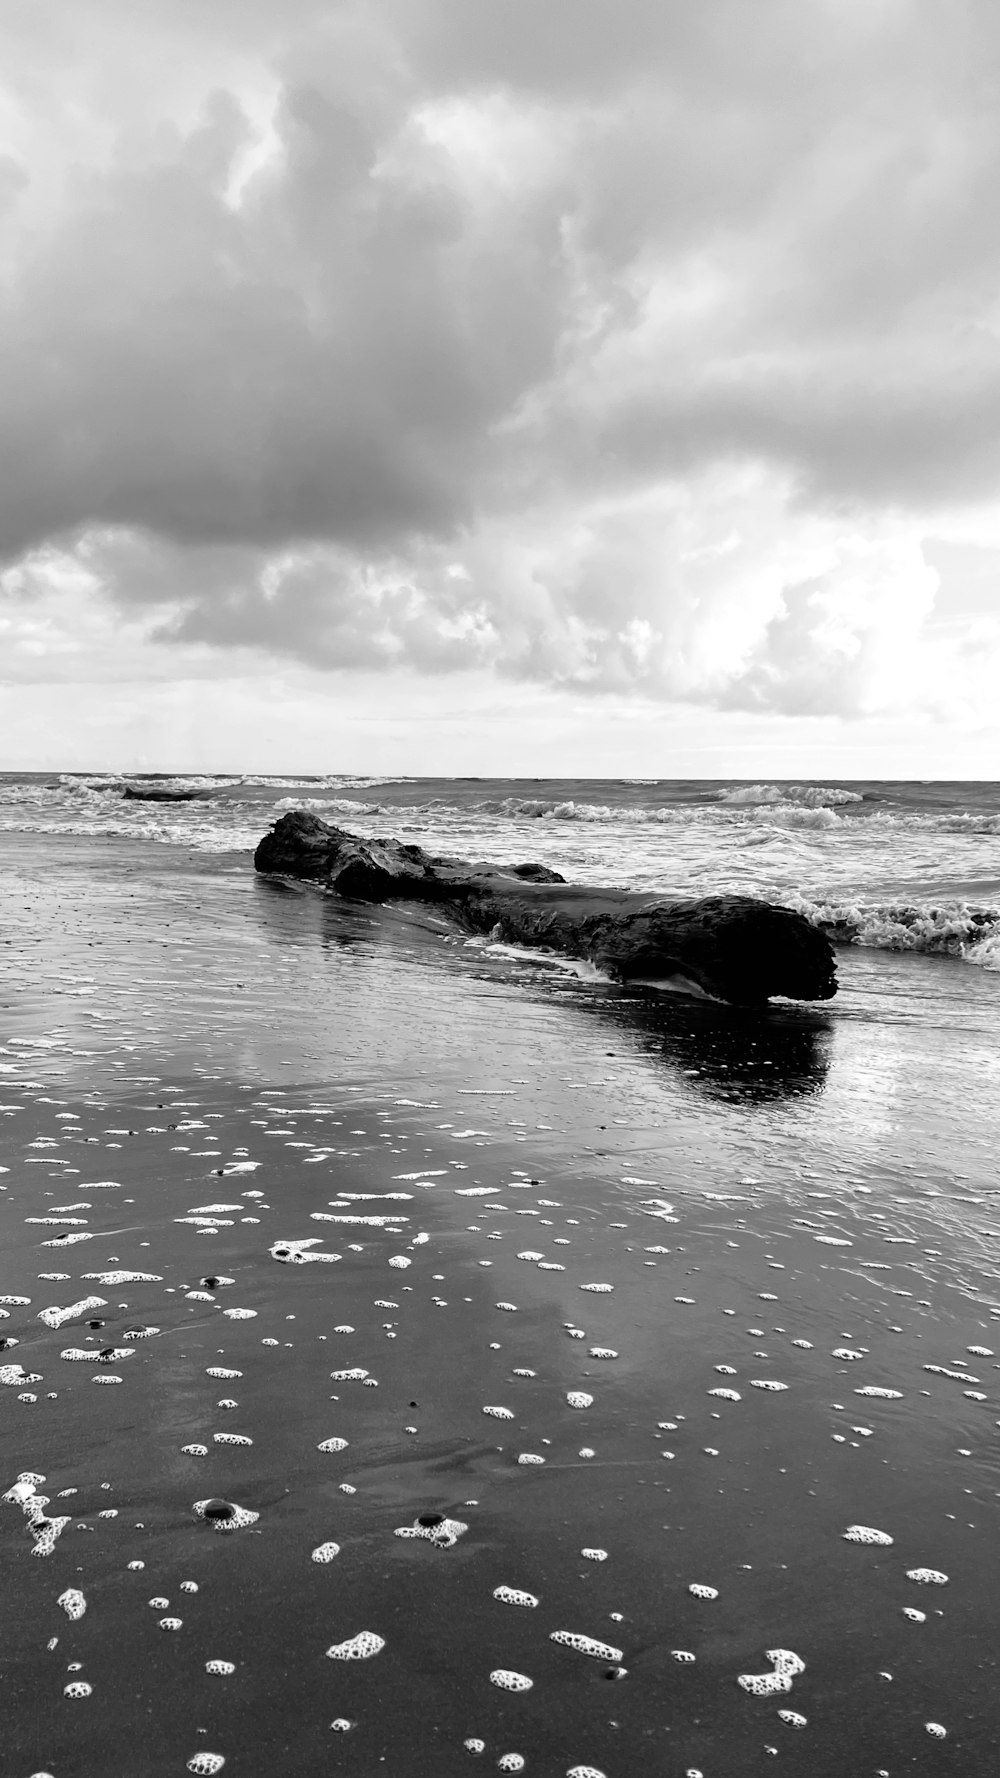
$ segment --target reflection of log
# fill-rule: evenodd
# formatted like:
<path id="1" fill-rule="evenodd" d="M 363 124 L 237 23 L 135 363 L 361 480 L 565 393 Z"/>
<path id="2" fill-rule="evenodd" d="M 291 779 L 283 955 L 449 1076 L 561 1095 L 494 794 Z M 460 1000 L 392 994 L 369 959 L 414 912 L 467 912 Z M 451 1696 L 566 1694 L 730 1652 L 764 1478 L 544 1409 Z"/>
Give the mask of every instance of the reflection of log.
<path id="1" fill-rule="evenodd" d="M 363 901 L 416 900 L 441 906 L 464 929 L 589 960 L 620 981 L 657 981 L 681 975 L 712 995 L 736 1004 L 759 1005 L 775 994 L 804 1000 L 829 999 L 836 991 L 835 957 L 829 940 L 797 912 L 747 897 L 723 895 L 673 903 L 653 894 L 569 884 L 543 866 L 483 864 L 436 856 L 395 840 L 361 839 L 329 825 L 306 811 L 293 811 L 283 816 L 257 847 L 254 860 L 257 871 L 314 881 L 346 897 Z"/>

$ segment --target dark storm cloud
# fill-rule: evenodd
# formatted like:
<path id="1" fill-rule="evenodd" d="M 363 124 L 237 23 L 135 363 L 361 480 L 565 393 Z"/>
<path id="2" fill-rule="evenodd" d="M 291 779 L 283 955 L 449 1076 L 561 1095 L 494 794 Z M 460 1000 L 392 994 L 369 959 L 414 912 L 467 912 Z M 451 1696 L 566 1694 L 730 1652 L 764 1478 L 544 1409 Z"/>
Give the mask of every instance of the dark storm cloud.
<path id="1" fill-rule="evenodd" d="M 6 354 L 0 533 L 8 556 L 87 521 L 144 527 L 177 540 L 265 544 L 324 537 L 367 548 L 414 533 L 446 531 L 467 515 L 489 428 L 548 365 L 561 330 L 564 289 L 548 267 L 557 214 L 529 216 L 502 253 L 485 241 L 468 264 L 460 261 L 470 219 L 432 163 L 417 185 L 374 187 L 368 173 L 379 147 L 356 116 L 312 87 L 285 88 L 276 122 L 285 157 L 280 172 L 238 211 L 227 207 L 221 190 L 248 132 L 236 103 L 219 96 L 199 129 L 169 144 L 153 164 L 119 166 L 83 186 L 69 216 L 28 265 L 3 314 Z"/>
<path id="2" fill-rule="evenodd" d="M 1000 468 L 1000 243 L 993 220 L 1000 161 L 1000 16 L 978 0 L 795 0 L 667 7 L 661 0 L 376 0 L 351 6 L 315 0 L 40 1 L 8 34 L 7 75 L 16 127 L 0 152 L 0 231 L 8 274 L 0 298 L 0 556 L 11 564 L 53 543 L 78 548 L 122 605 L 163 605 L 162 636 L 252 646 L 329 664 L 491 665 L 516 676 L 787 707 L 855 708 L 867 643 L 844 647 L 824 676 L 831 621 L 813 622 L 799 589 L 818 575 L 826 610 L 839 599 L 832 521 L 874 527 L 871 610 L 899 610 L 886 518 L 988 494 Z M 736 606 L 748 624 L 741 658 L 726 652 Z"/>

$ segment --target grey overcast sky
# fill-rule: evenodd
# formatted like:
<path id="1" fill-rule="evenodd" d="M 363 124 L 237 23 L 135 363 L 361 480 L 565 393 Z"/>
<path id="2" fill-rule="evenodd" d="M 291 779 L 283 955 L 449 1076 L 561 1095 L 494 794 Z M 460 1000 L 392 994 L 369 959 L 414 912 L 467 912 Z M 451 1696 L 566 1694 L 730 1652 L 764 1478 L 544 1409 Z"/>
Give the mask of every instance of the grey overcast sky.
<path id="1" fill-rule="evenodd" d="M 279 0 L 9 0 L 0 24 L 0 765 L 559 773 L 1000 776 L 1000 8 L 989 0 Z"/>

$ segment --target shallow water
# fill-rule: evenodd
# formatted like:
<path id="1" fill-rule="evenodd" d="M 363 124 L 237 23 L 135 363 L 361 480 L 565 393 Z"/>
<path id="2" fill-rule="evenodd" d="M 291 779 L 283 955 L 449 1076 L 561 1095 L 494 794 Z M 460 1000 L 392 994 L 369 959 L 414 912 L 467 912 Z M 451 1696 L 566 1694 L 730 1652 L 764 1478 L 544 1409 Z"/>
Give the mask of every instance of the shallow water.
<path id="1" fill-rule="evenodd" d="M 5 1751 L 12 1774 L 172 1773 L 213 1752 L 233 1774 L 322 1770 L 460 1773 L 519 1753 L 529 1775 L 589 1767 L 605 1774 L 859 1773 L 990 1772 L 995 1741 L 991 1560 L 1000 1485 L 996 977 L 955 960 L 845 951 L 836 1001 L 755 1016 L 666 996 L 620 991 L 472 945 L 423 917 L 362 908 L 252 877 L 243 858 L 111 840 L 24 836 L 7 845 L 0 1093 L 0 1292 L 10 1298 L 2 1359 L 35 1380 L 2 1388 L 8 1487 L 25 1471 L 67 1526 L 40 1558 L 22 1502 L 0 1507 L 8 1592 Z M 739 1678 L 775 1672 L 774 1648 L 805 1662 L 787 1692 L 755 1697 Z M 217 1498 L 260 1516 L 226 1536 L 194 1504 Z M 469 1527 L 450 1543 L 409 1535 L 423 1514 Z M 107 1304 L 51 1329 L 38 1314 L 96 1295 Z M 385 1642 L 365 1659 L 327 1657 L 364 1630 Z M 290 1264 L 270 1254 L 284 1241 L 340 1259 Z M 550 1639 L 560 1631 L 621 1650 L 620 1662 Z M 852 1526 L 882 1532 L 892 1543 L 845 1539 Z M 84 1594 L 82 1617 L 58 1603 L 68 1588 Z M 505 1671 L 533 1681 L 520 1691 L 490 1681 Z M 495 1597 L 502 1587 L 538 1599 L 529 1607 Z M 155 1275 L 106 1285 L 90 1273 Z"/>

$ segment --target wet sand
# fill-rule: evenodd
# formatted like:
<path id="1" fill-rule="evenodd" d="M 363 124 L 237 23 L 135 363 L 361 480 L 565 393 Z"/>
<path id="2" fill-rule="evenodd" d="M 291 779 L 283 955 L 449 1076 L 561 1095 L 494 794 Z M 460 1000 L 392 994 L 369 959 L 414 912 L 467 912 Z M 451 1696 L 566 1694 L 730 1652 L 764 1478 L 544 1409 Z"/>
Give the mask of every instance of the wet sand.
<path id="1" fill-rule="evenodd" d="M 129 876 L 115 847 L 94 846 L 71 864 L 26 846 L 9 879 L 0 1128 L 2 1274 L 4 1363 L 24 1367 L 1 1391 L 7 1487 L 37 1476 L 0 1508 L 9 1612 L 2 1687 L 6 1770 L 68 1778 L 221 1770 L 228 1773 L 455 1773 L 485 1769 L 642 1775 L 989 1773 L 995 1744 L 992 1554 L 996 1531 L 998 1322 L 988 982 L 944 1047 L 908 959 L 849 957 L 836 1017 L 781 1012 L 762 1021 L 519 973 L 427 926 L 375 919 L 247 879 L 245 861 L 155 860 Z M 194 1507 L 221 1498 L 260 1517 L 230 1532 Z M 51 1329 L 38 1314 L 93 1295 L 106 1302 Z M 366 1630 L 384 1644 L 361 1660 L 327 1654 Z M 338 1260 L 291 1264 L 270 1251 L 293 1241 Z M 47 1554 L 33 1553 L 54 1514 L 69 1520 Z M 778 1673 L 789 1689 L 747 1689 L 740 1678 Z M 87 1603 L 75 1620 L 59 1599 L 74 1588 Z M 959 996 L 973 972 L 942 963 Z"/>

